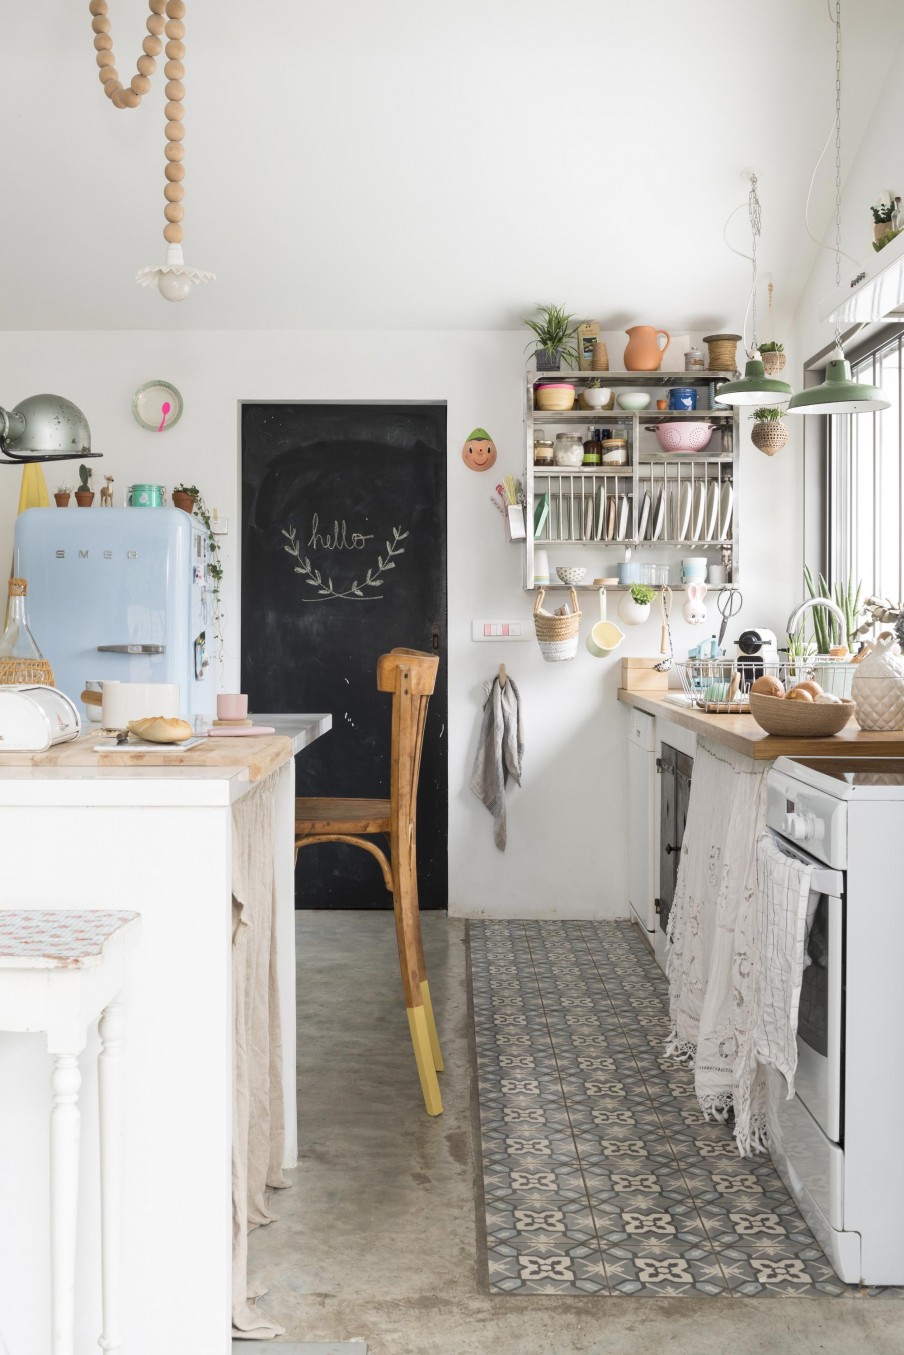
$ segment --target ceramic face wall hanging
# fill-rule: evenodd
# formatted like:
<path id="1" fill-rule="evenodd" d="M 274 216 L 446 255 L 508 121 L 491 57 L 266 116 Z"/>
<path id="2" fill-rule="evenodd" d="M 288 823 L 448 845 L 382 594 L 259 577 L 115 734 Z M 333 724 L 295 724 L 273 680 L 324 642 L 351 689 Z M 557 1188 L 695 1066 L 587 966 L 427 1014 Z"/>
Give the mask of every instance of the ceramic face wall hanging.
<path id="1" fill-rule="evenodd" d="M 494 465 L 497 457 L 497 449 L 488 432 L 482 428 L 476 428 L 471 432 L 462 449 L 462 458 L 466 466 L 475 471 L 486 471 Z"/>

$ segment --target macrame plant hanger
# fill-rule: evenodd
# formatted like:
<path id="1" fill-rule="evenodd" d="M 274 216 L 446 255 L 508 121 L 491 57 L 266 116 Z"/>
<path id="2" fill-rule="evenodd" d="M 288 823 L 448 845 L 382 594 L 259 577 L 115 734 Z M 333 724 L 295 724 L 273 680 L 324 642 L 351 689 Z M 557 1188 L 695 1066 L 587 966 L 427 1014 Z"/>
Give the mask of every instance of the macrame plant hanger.
<path id="1" fill-rule="evenodd" d="M 140 286 L 157 285 L 162 296 L 171 301 L 184 300 L 196 283 L 215 279 L 215 274 L 185 267 L 183 256 L 184 140 L 183 118 L 184 110 L 185 0 L 148 0 L 147 35 L 142 42 L 143 54 L 136 62 L 136 71 L 128 87 L 123 86 L 116 67 L 107 0 L 89 0 L 99 77 L 107 96 L 116 108 L 136 108 L 150 88 L 157 58 L 163 49 L 165 35 L 166 117 L 164 237 L 167 245 L 165 265 L 142 268 L 135 277 Z"/>

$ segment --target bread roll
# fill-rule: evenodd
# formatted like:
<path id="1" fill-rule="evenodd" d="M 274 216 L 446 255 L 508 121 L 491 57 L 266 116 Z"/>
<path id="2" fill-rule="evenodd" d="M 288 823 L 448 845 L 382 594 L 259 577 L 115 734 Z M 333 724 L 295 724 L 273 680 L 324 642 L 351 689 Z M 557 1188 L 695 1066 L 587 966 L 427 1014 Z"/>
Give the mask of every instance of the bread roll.
<path id="1" fill-rule="evenodd" d="M 776 676 L 762 675 L 752 683 L 750 691 L 760 695 L 776 697 L 784 697 L 785 691 L 783 684 Z"/>
<path id="2" fill-rule="evenodd" d="M 128 727 L 131 733 L 144 740 L 157 743 L 180 743 L 192 737 L 194 731 L 189 723 L 181 719 L 159 716 L 130 721 Z"/>

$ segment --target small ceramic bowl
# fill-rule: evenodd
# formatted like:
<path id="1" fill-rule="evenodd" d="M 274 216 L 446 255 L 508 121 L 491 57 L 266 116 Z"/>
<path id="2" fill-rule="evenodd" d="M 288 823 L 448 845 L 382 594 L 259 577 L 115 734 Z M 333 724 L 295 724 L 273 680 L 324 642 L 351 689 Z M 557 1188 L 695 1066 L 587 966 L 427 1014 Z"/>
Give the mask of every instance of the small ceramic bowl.
<path id="1" fill-rule="evenodd" d="M 649 407 L 651 400 L 651 396 L 648 392 L 636 391 L 623 391 L 616 395 L 617 404 L 623 409 L 631 411 L 643 411 Z"/>
<path id="2" fill-rule="evenodd" d="M 580 584 L 586 575 L 587 571 L 585 567 L 556 567 L 556 574 L 562 583 L 573 586 Z"/>
<path id="3" fill-rule="evenodd" d="M 588 387 L 583 392 L 583 397 L 585 405 L 592 409 L 603 409 L 609 402 L 612 393 L 610 389 L 601 387 Z"/>

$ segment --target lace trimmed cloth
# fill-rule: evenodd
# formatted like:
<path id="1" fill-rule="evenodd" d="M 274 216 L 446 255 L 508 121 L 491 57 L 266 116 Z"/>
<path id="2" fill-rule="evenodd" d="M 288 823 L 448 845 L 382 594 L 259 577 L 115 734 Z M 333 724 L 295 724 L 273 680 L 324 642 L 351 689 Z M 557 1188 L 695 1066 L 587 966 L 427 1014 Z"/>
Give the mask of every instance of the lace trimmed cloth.
<path id="1" fill-rule="evenodd" d="M 669 918 L 667 961 L 671 1026 L 666 1052 L 694 1063 L 696 1098 L 707 1117 L 724 1120 L 734 1111 L 734 1135 L 742 1157 L 766 1151 L 766 1072 L 757 1063 L 755 1044 L 757 925 L 756 843 L 765 827 L 765 778 L 768 767 L 726 747 L 700 740 L 697 746 L 675 896 Z"/>

